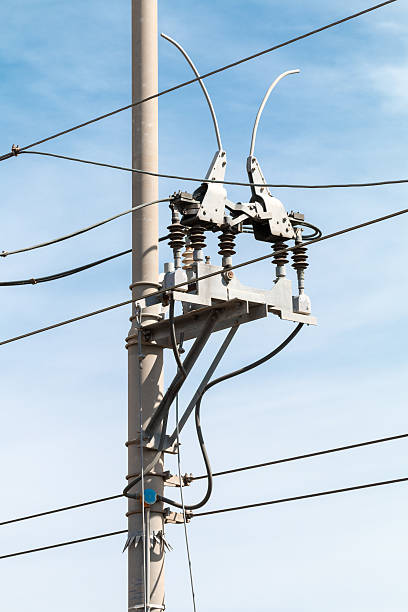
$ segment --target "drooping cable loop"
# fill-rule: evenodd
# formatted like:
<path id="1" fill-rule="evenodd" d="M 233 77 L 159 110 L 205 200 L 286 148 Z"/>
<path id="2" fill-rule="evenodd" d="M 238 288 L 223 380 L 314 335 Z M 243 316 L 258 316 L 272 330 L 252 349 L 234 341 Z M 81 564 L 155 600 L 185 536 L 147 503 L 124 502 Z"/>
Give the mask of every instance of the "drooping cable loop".
<path id="1" fill-rule="evenodd" d="M 201 501 L 191 505 L 184 505 L 185 510 L 193 510 L 201 508 L 207 503 L 211 496 L 213 488 L 213 476 L 209 457 L 206 448 L 201 425 L 201 404 L 204 394 L 211 388 L 220 383 L 245 373 L 265 363 L 278 354 L 294 339 L 303 327 L 303 323 L 299 323 L 296 327 L 280 345 L 261 358 L 241 368 L 220 377 L 208 383 L 197 400 L 195 412 L 195 420 L 196 430 L 201 452 L 204 460 L 207 474 L 207 490 Z M 165 497 L 161 497 L 161 500 L 174 506 L 180 508 L 184 507 L 180 503 Z"/>

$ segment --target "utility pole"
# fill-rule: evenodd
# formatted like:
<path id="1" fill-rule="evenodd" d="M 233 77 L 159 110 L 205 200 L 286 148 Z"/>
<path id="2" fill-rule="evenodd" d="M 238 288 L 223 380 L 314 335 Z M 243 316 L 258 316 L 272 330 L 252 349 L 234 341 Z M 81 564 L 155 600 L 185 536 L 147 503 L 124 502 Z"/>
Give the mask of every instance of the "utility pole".
<path id="1" fill-rule="evenodd" d="M 140 354 L 138 340 L 138 318 L 133 307 L 131 329 L 127 339 L 128 361 L 128 479 L 140 474 L 144 466 L 148 465 L 157 452 L 152 449 L 143 448 L 143 467 L 140 449 L 140 404 L 143 410 L 143 429 L 145 429 L 163 393 L 163 348 L 142 344 L 143 359 Z M 146 537 L 146 554 L 147 576 L 144 571 L 143 523 L 146 523 L 146 533 L 163 532 L 164 521 L 162 503 L 152 505 L 143 518 L 141 500 L 129 499 L 128 510 L 128 529 L 130 538 L 135 537 L 133 544 L 128 547 L 128 610 L 151 610 L 164 609 L 164 547 L 157 545 L 151 550 L 150 538 Z M 132 98 L 134 102 L 156 93 L 158 88 L 157 0 L 132 0 Z M 132 214 L 132 298 L 137 299 L 150 293 L 158 288 L 158 205 L 152 205 Z M 158 172 L 158 101 L 156 99 L 132 108 L 132 167 Z M 158 178 L 149 176 L 132 174 L 132 205 L 158 200 Z M 144 488 L 152 488 L 159 494 L 163 494 L 163 458 L 145 478 Z M 144 309 L 141 315 L 142 324 L 148 324 L 158 320 L 157 306 Z M 141 494 L 142 490 L 140 482 L 131 492 Z M 139 380 L 141 384 L 141 395 L 139 391 Z"/>

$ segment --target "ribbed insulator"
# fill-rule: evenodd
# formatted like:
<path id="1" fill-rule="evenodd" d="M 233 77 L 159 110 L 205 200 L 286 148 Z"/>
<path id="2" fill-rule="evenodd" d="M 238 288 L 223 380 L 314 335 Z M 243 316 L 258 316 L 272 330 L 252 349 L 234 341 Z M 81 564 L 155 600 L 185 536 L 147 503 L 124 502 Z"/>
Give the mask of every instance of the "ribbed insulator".
<path id="1" fill-rule="evenodd" d="M 235 235 L 231 229 L 225 229 L 219 237 L 219 249 L 218 253 L 224 257 L 230 257 L 236 253 L 235 248 Z"/>
<path id="2" fill-rule="evenodd" d="M 278 239 L 273 243 L 272 247 L 274 251 L 273 263 L 278 266 L 284 266 L 289 261 L 288 258 L 288 252 L 284 253 L 278 254 L 277 253 L 286 247 L 285 240 L 283 239 Z"/>
<path id="3" fill-rule="evenodd" d="M 300 245 L 295 247 L 292 257 L 293 263 L 292 265 L 295 270 L 305 270 L 308 266 L 307 259 L 308 259 L 306 246 L 302 242 Z"/>
<path id="4" fill-rule="evenodd" d="M 192 246 L 194 250 L 199 250 L 204 249 L 206 245 L 205 238 L 205 227 L 203 226 L 197 225 L 190 228 L 188 235 Z"/>
<path id="5" fill-rule="evenodd" d="M 189 245 L 187 245 L 185 250 L 182 255 L 183 261 L 182 259 L 183 269 L 185 270 L 190 269 L 192 265 L 194 262 L 193 252 L 193 248 Z"/>
<path id="6" fill-rule="evenodd" d="M 174 222 L 168 226 L 169 234 L 169 244 L 170 248 L 175 249 L 183 249 L 185 242 L 185 229 L 183 225 L 179 222 Z"/>

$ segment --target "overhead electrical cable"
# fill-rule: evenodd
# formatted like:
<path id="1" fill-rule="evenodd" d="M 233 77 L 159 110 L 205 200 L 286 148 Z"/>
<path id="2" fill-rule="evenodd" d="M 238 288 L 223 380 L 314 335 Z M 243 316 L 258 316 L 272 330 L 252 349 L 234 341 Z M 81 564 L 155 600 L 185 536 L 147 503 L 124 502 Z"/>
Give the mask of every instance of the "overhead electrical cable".
<path id="1" fill-rule="evenodd" d="M 22 551 L 4 555 L 0 556 L 0 559 L 4 559 L 48 550 L 75 544 L 87 542 L 92 541 L 99 539 L 118 535 L 128 533 L 127 528 L 126 530 L 122 530 L 79 539 L 64 542 L 55 544 L 32 549 Z"/>
<path id="2" fill-rule="evenodd" d="M 210 515 L 254 508 L 265 506 L 309 499 L 319 497 L 360 490 L 382 486 L 396 484 L 406 482 L 408 481 L 408 477 L 406 477 L 397 479 L 354 486 L 308 494 L 285 498 L 278 499 L 252 504 L 209 511 L 197 513 L 191 513 L 191 517 L 205 516 Z"/>
<path id="3" fill-rule="evenodd" d="M 258 503 L 203 512 L 188 514 L 192 518 L 235 511 L 255 508 L 264 506 L 304 500 L 319 497 L 360 490 L 401 483 L 408 482 L 408 477 L 389 480 L 371 483 L 338 489 L 285 498 L 277 499 Z M 113 536 L 128 533 L 127 529 L 112 532 L 75 540 L 69 541 L 32 549 L 12 553 L 0 556 L 0 559 L 4 559 L 33 553 L 52 549 L 79 543 L 87 542 L 99 539 Z"/>
<path id="4" fill-rule="evenodd" d="M 130 299 L 125 301 L 112 305 L 75 317 L 4 340 L 0 342 L 1 346 L 14 342 L 48 331 L 82 320 L 119 308 L 123 306 L 138 302 L 140 299 Z M 342 235 L 406 214 L 408 209 L 403 209 L 393 213 L 340 230 L 312 240 L 308 241 L 308 245 L 319 243 L 333 238 Z M 234 270 L 266 260 L 281 254 L 286 254 L 294 250 L 298 247 L 290 247 L 237 264 L 230 266 L 228 270 Z M 166 294 L 171 291 L 187 285 L 192 281 L 185 281 L 164 289 L 157 290 L 152 292 L 149 297 Z M 223 269 L 197 277 L 196 281 L 204 280 L 220 274 L 224 273 Z"/>
<path id="5" fill-rule="evenodd" d="M 49 246 L 72 238 L 85 233 L 101 226 L 126 215 L 151 205 L 157 204 L 169 201 L 169 197 L 164 199 L 162 199 L 140 204 L 120 213 L 93 224 L 60 237 L 38 244 L 14 250 L 0 252 L 0 257 L 4 258 L 10 255 L 12 255 L 30 251 Z"/>
<path id="6" fill-rule="evenodd" d="M 111 260 L 131 253 L 132 249 L 125 250 L 107 257 L 84 265 L 76 268 L 59 273 L 42 277 L 10 281 L 0 281 L 0 287 L 5 287 L 29 285 L 35 285 L 60 279 L 76 274 L 91 268 L 105 263 Z M 159 242 L 163 241 L 169 238 L 169 236 L 159 238 Z"/>
<path id="7" fill-rule="evenodd" d="M 126 250 L 107 257 L 73 269 L 47 276 L 22 280 L 6 281 L 0 281 L 0 287 L 5 287 L 29 285 L 35 285 L 60 279 L 73 275 L 102 264 L 119 257 L 123 256 L 132 252 L 132 249 Z"/>
<path id="8" fill-rule="evenodd" d="M 408 438 L 408 433 L 385 437 L 337 447 L 303 454 L 251 465 L 213 473 L 213 477 L 223 476 L 230 474 L 269 466 L 283 463 L 302 460 L 315 457 L 359 448 Z M 56 513 L 70 510 L 121 498 L 125 498 L 122 493 L 115 495 L 101 498 L 38 513 L 15 518 L 0 522 L 0 526 L 33 519 Z M 207 478 L 207 475 L 192 477 L 192 481 Z"/>
<path id="9" fill-rule="evenodd" d="M 374 11 L 398 1 L 399 0 L 387 0 L 363 10 L 340 19 L 271 47 L 231 63 L 202 75 L 161 91 L 143 99 L 137 101 L 76 125 L 68 129 L 59 132 L 18 149 L 21 152 L 43 143 L 67 134 L 84 127 L 117 114 L 124 111 L 182 88 L 252 60 L 309 37 Z M 17 154 L 15 149 L 4 155 L 0 156 L 0 161 L 11 158 Z"/>
<path id="10" fill-rule="evenodd" d="M 117 499 L 124 497 L 122 494 L 118 494 L 110 496 L 101 498 L 79 503 L 37 513 L 20 517 L 15 518 L 0 522 L 0 526 L 2 526 L 24 521 L 42 517 L 62 512 L 80 508 L 87 506 Z"/>
<path id="11" fill-rule="evenodd" d="M 261 463 L 231 469 L 213 473 L 213 477 L 222 476 L 265 467 L 297 461 L 335 453 L 339 452 L 346 451 L 387 442 L 408 438 L 408 434 L 400 434 L 402 435 L 391 436 L 383 438 L 337 447 L 289 457 L 283 458 Z M 207 475 L 202 475 L 198 476 L 192 476 L 191 481 L 205 479 Z"/>
<path id="12" fill-rule="evenodd" d="M 305 189 L 323 189 L 346 188 L 356 188 L 382 186 L 404 184 L 408 183 L 408 179 L 401 179 L 354 183 L 336 184 L 322 184 L 318 185 L 304 184 L 264 183 L 255 183 L 212 179 L 210 183 L 248 187 L 265 187 L 282 188 Z M 201 178 L 159 173 L 133 168 L 89 160 L 52 153 L 35 151 L 22 152 L 24 153 L 34 155 L 46 156 L 64 160 L 118 170 L 145 175 L 174 180 L 186 181 L 202 183 L 209 182 L 207 178 Z"/>

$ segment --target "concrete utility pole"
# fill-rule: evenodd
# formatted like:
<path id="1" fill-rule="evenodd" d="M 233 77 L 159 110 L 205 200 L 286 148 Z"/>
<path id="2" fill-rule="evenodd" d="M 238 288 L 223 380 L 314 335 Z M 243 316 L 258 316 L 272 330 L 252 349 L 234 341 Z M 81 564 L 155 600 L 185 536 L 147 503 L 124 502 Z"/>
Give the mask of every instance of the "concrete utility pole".
<path id="1" fill-rule="evenodd" d="M 142 469 L 140 450 L 140 400 L 142 400 L 144 430 L 162 396 L 163 384 L 163 349 L 142 344 L 143 360 L 139 360 L 138 327 L 134 308 L 131 329 L 127 341 L 128 347 L 128 478 L 140 474 Z M 133 102 L 158 92 L 157 0 L 132 0 L 132 92 Z M 153 291 L 158 287 L 158 205 L 153 205 L 132 214 L 132 297 L 136 299 Z M 143 551 L 143 542 L 140 538 L 138 545 L 131 544 L 128 549 L 128 610 L 146 610 L 162 609 L 164 605 L 164 555 L 163 546 L 156 545 L 152 550 L 147 540 L 147 593 L 144 587 L 145 581 Z M 158 172 L 158 101 L 155 99 L 132 109 L 132 166 Z M 158 200 L 158 180 L 154 177 L 132 174 L 132 205 Z M 142 533 L 143 520 L 141 502 L 130 498 L 128 508 L 128 524 L 129 536 L 139 539 Z M 161 503 L 152 505 L 146 515 L 148 533 L 163 531 L 164 522 Z M 145 475 L 145 488 L 152 488 L 159 494 L 163 494 L 163 460 L 159 460 L 153 471 L 161 476 Z M 158 320 L 157 307 L 144 309 L 142 316 L 143 325 Z M 144 466 L 148 465 L 156 453 L 153 449 L 144 449 Z M 141 483 L 132 489 L 132 493 L 141 493 Z M 141 399 L 139 395 L 139 362 L 141 370 Z"/>

